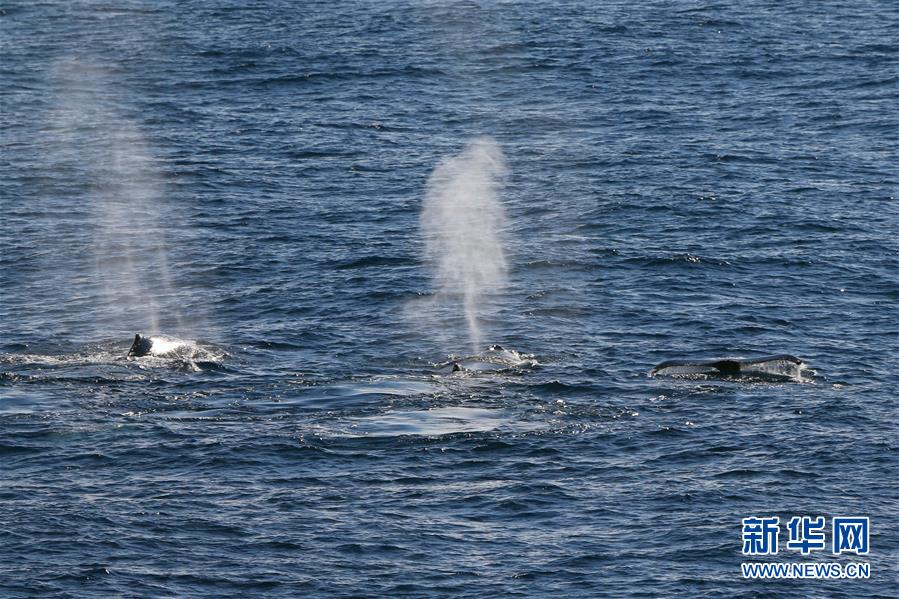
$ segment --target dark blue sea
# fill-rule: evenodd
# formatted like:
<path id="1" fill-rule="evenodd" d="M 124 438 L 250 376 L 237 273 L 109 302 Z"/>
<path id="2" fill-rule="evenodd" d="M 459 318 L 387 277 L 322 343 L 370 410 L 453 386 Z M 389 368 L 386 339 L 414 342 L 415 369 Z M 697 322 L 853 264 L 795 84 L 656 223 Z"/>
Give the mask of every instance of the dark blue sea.
<path id="1" fill-rule="evenodd" d="M 2 2 L 0 27 L 0 597 L 896 597 L 899 580 L 899 6 L 893 0 L 565 2 L 424 1 L 352 2 L 83 0 Z M 490 144 L 505 161 L 485 186 L 502 218 L 487 222 L 477 201 L 440 204 L 439 221 L 473 242 L 438 254 L 481 268 L 486 230 L 505 260 L 471 308 L 458 289 L 442 288 L 422 216 L 439 170 L 479 143 Z M 793 354 L 804 362 L 802 377 L 649 376 L 665 360 L 751 359 L 774 354 Z M 868 580 L 744 580 L 741 562 L 869 563 Z M 779 517 L 779 554 L 762 558 L 742 555 L 743 517 Z M 830 521 L 842 516 L 871 518 L 869 554 L 832 554 Z M 805 555 L 787 547 L 787 522 L 796 515 L 827 518 L 827 548 Z M 181 348 L 165 355 L 126 356 L 138 331 Z"/>

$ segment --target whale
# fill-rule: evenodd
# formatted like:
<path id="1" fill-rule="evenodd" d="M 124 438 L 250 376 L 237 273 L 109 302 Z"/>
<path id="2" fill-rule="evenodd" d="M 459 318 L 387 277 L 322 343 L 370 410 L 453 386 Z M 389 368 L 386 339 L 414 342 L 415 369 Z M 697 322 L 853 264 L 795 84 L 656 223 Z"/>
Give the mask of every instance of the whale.
<path id="1" fill-rule="evenodd" d="M 177 350 L 188 345 L 186 342 L 172 338 L 161 336 L 152 336 L 136 333 L 132 345 L 127 354 L 129 358 L 133 357 L 137 358 L 147 356 L 165 356 L 171 354 Z"/>
<path id="2" fill-rule="evenodd" d="M 697 376 L 721 378 L 764 378 L 797 380 L 801 378 L 801 372 L 805 364 L 800 358 L 789 354 L 779 354 L 752 359 L 739 359 L 731 358 L 700 360 L 668 360 L 657 365 L 649 372 L 650 376 Z"/>
<path id="3" fill-rule="evenodd" d="M 532 355 L 520 353 L 512 349 L 508 349 L 495 344 L 488 347 L 486 351 L 479 355 L 466 357 L 455 357 L 441 366 L 448 369 L 452 373 L 481 373 L 492 372 L 515 371 L 536 366 L 537 362 Z"/>
<path id="4" fill-rule="evenodd" d="M 176 368 L 190 372 L 196 372 L 202 370 L 218 370 L 224 368 L 223 362 L 230 355 L 223 349 L 218 347 L 193 340 L 181 339 L 161 334 L 145 335 L 141 333 L 136 333 L 131 346 L 123 360 L 135 361 L 142 367 L 163 367 Z"/>
<path id="5" fill-rule="evenodd" d="M 501 371 L 510 369 L 511 365 L 475 360 L 468 360 L 452 361 L 452 368 L 451 372 L 455 373 L 460 372 L 478 372 Z"/>
<path id="6" fill-rule="evenodd" d="M 150 354 L 152 349 L 153 341 L 149 336 L 140 335 L 142 334 L 136 332 L 133 343 L 127 354 L 128 357 L 142 357 Z"/>

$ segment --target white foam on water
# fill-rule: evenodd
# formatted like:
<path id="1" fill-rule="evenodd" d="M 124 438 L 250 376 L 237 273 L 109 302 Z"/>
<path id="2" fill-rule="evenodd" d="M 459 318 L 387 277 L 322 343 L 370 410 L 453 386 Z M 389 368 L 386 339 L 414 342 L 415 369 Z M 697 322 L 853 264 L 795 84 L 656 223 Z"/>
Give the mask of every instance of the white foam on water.
<path id="1" fill-rule="evenodd" d="M 155 356 L 164 356 L 182 348 L 186 348 L 189 344 L 195 346 L 195 343 L 161 336 L 151 336 L 152 344 L 149 352 Z"/>
<path id="2" fill-rule="evenodd" d="M 466 432 L 485 432 L 495 430 L 506 423 L 502 410 L 461 407 L 443 407 L 417 411 L 390 411 L 374 416 L 358 418 L 351 422 L 347 432 L 348 436 L 389 437 L 403 435 L 415 435 L 432 436 Z"/>

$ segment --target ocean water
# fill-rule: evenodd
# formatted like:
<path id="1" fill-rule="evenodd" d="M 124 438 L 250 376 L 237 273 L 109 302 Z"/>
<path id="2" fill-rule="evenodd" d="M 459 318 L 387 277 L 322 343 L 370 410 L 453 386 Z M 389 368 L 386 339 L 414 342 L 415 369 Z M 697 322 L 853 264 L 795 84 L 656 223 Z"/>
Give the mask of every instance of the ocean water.
<path id="1" fill-rule="evenodd" d="M 182 596 L 607 597 L 894 597 L 899 584 L 899 318 L 899 41 L 899 7 L 893 1 L 410 2 L 86 1 L 5 3 L 0 9 L 0 591 L 3 597 Z M 443 297 L 428 261 L 420 219 L 432 172 L 477 139 L 493 140 L 506 162 L 494 185 L 505 218 L 496 220 L 497 283 L 478 297 L 476 344 L 459 297 Z M 863 558 L 781 550 L 780 560 L 871 564 L 870 580 L 750 581 L 741 578 L 741 519 L 753 515 L 870 516 L 871 552 Z M 808 364 L 801 380 L 647 376 L 655 363 L 675 359 L 752 358 L 787 352 Z M 190 341 L 176 356 L 125 358 L 137 331 Z M 479 223 L 477 201 L 448 211 L 447 223 Z"/>

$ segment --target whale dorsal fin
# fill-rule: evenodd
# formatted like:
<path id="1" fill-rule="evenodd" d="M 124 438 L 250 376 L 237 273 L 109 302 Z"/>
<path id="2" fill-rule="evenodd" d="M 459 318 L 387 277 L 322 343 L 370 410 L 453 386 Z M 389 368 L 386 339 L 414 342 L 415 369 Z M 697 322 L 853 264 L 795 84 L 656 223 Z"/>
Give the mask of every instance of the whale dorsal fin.
<path id="1" fill-rule="evenodd" d="M 741 363 L 735 360 L 720 360 L 710 363 L 709 365 L 724 374 L 738 374 L 741 370 Z"/>
<path id="2" fill-rule="evenodd" d="M 141 357 L 146 355 L 149 353 L 153 343 L 150 338 L 137 333 L 135 336 L 133 343 L 127 355 L 129 357 Z"/>

